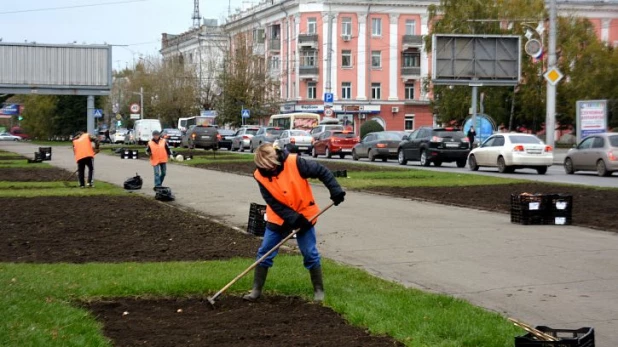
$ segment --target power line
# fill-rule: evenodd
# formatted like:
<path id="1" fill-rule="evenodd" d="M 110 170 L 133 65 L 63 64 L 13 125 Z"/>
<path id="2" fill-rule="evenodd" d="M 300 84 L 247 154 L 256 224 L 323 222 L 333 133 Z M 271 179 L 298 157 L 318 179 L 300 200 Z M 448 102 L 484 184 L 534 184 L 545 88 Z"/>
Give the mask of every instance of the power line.
<path id="1" fill-rule="evenodd" d="M 61 10 L 91 7 L 103 6 L 112 5 L 124 4 L 151 1 L 149 0 L 125 0 L 121 1 L 98 3 L 68 6 L 58 7 L 41 8 L 22 10 L 8 11 L 0 12 L 0 15 L 5 14 L 12 14 L 34 12 L 39 12 Z"/>

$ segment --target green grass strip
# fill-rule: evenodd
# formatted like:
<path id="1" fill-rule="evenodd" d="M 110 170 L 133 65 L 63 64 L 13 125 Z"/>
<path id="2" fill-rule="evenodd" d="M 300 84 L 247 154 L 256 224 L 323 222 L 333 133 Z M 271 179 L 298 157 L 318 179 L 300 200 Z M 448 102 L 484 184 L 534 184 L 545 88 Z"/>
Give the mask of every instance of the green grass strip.
<path id="1" fill-rule="evenodd" d="M 73 142 L 69 141 L 46 141 L 38 140 L 35 140 L 31 141 L 31 145 L 32 144 L 44 147 L 64 146 L 71 146 Z"/>
<path id="2" fill-rule="evenodd" d="M 17 198 L 21 197 L 25 198 L 47 196 L 90 196 L 113 195 L 120 195 L 127 194 L 124 190 L 115 185 L 110 184 L 105 182 L 95 181 L 95 188 L 86 188 L 82 189 L 78 188 L 78 184 L 74 181 L 70 182 L 16 182 L 0 181 L 0 197 L 5 198 Z"/>
<path id="3" fill-rule="evenodd" d="M 0 312 L 4 313 L 0 325 L 0 346 L 111 346 L 102 335 L 100 324 L 87 312 L 72 306 L 70 302 L 109 297 L 169 297 L 204 296 L 215 292 L 251 263 L 249 259 L 236 259 L 230 261 L 196 262 L 97 264 L 74 265 L 66 264 L 41 265 L 25 264 L 0 264 L 0 293 L 3 299 L 0 303 Z M 365 327 L 374 334 L 387 334 L 411 346 L 453 347 L 458 346 L 510 346 L 520 331 L 498 314 L 489 312 L 458 299 L 442 295 L 430 294 L 376 278 L 363 271 L 325 260 L 324 264 L 327 295 L 325 304 L 341 314 L 352 324 Z M 311 287 L 308 275 L 302 266 L 302 258 L 298 256 L 279 256 L 266 284 L 266 294 L 300 295 L 308 299 L 311 297 Z M 230 294 L 238 294 L 250 288 L 251 276 L 247 276 L 231 289 Z"/>
<path id="4" fill-rule="evenodd" d="M 349 178 L 339 179 L 340 183 L 348 188 L 357 189 L 376 187 L 449 187 L 479 185 L 495 185 L 502 184 L 521 183 L 526 181 L 497 177 L 468 174 L 446 173 L 432 171 L 418 170 L 379 171 L 373 172 L 352 171 L 351 168 L 348 172 Z"/>

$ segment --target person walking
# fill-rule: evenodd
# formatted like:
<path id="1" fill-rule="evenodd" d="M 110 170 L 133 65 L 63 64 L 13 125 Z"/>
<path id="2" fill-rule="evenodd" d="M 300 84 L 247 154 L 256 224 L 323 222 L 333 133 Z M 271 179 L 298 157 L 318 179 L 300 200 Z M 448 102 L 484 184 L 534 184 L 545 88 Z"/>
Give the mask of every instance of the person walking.
<path id="1" fill-rule="evenodd" d="M 476 132 L 473 126 L 472 125 L 467 133 L 467 137 L 470 144 L 470 148 L 474 148 L 474 143 L 476 135 Z"/>
<path id="2" fill-rule="evenodd" d="M 168 161 L 168 157 L 172 157 L 171 151 L 165 140 L 160 137 L 160 132 L 155 130 L 152 134 L 152 139 L 147 143 L 146 153 L 150 158 L 150 162 L 154 169 L 154 190 L 162 186 L 164 180 L 166 175 L 166 165 Z"/>
<path id="3" fill-rule="evenodd" d="M 298 156 L 276 148 L 271 144 L 264 144 L 257 148 L 254 160 L 257 167 L 253 175 L 258 184 L 262 196 L 267 204 L 266 214 L 267 224 L 263 241 L 257 253 L 258 260 L 294 230 L 300 229 L 297 235 L 297 241 L 304 260 L 304 266 L 309 272 L 314 291 L 314 300 L 320 303 L 324 298 L 324 291 L 322 271 L 320 256 L 316 244 L 316 232 L 314 226 L 317 221 L 308 221 L 319 213 L 319 208 L 316 204 L 308 178 L 318 179 L 328 188 L 332 200 L 336 206 L 343 202 L 346 194 L 336 180 L 331 171 L 315 161 L 308 161 Z M 279 252 L 275 251 L 255 268 L 253 287 L 250 293 L 244 296 L 244 300 L 255 301 L 260 297 L 269 270 L 273 265 L 273 260 Z"/>
<path id="4" fill-rule="evenodd" d="M 90 188 L 94 187 L 93 181 L 94 159 L 95 154 L 99 152 L 99 142 L 97 138 L 84 132 L 78 132 L 74 137 L 72 141 L 75 160 L 78 166 L 78 179 L 80 188 L 85 188 L 85 168 L 88 167 L 88 177 L 87 186 Z M 92 147 L 94 142 L 94 148 Z"/>
<path id="5" fill-rule="evenodd" d="M 111 144 L 112 142 L 110 135 L 110 133 L 109 129 L 106 129 L 104 133 L 105 137 L 105 140 L 104 141 Z"/>

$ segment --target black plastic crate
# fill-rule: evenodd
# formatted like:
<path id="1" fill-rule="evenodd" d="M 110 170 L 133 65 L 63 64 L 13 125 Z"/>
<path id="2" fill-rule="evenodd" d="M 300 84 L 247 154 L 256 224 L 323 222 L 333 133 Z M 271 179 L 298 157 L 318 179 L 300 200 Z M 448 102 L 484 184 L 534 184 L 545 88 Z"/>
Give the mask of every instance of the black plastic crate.
<path id="1" fill-rule="evenodd" d="M 573 200 L 572 195 L 562 194 L 550 194 L 547 198 L 550 209 L 554 212 L 572 214 Z"/>
<path id="2" fill-rule="evenodd" d="M 247 231 L 249 233 L 258 236 L 263 236 L 265 232 L 266 226 L 265 216 L 266 210 L 266 205 L 262 205 L 255 203 L 251 203 L 250 208 Z"/>
<path id="3" fill-rule="evenodd" d="M 139 159 L 139 151 L 137 150 L 130 150 L 124 149 L 126 150 L 121 151 L 121 159 Z"/>
<path id="4" fill-rule="evenodd" d="M 540 194 L 511 194 L 511 222 L 516 224 L 529 225 L 545 225 L 548 207 L 548 200 L 546 195 Z"/>
<path id="5" fill-rule="evenodd" d="M 555 337 L 559 338 L 559 341 L 539 341 L 530 333 L 515 338 L 515 347 L 595 347 L 594 329 L 590 327 L 586 327 L 578 329 L 555 329 L 544 326 L 537 326 L 536 329 Z"/>
<path id="6" fill-rule="evenodd" d="M 52 158 L 52 147 L 39 147 L 40 159 L 44 161 L 50 161 Z"/>

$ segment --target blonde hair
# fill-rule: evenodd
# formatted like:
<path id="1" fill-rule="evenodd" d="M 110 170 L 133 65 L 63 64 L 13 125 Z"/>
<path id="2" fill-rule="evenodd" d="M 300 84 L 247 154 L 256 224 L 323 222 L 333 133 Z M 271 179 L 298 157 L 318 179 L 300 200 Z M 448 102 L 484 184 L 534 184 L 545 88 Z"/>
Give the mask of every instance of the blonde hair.
<path id="1" fill-rule="evenodd" d="M 254 162 L 258 168 L 269 170 L 273 170 L 274 169 L 281 164 L 278 159 L 278 156 L 275 147 L 270 143 L 266 143 L 257 148 L 255 152 Z"/>

